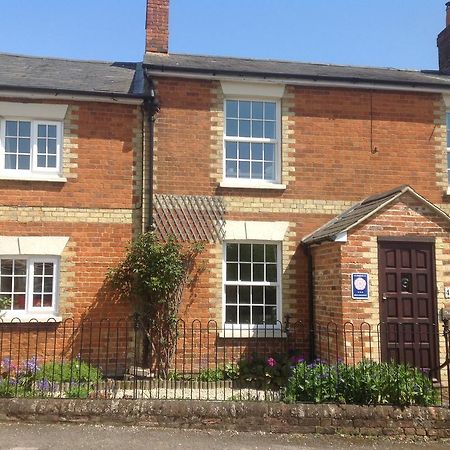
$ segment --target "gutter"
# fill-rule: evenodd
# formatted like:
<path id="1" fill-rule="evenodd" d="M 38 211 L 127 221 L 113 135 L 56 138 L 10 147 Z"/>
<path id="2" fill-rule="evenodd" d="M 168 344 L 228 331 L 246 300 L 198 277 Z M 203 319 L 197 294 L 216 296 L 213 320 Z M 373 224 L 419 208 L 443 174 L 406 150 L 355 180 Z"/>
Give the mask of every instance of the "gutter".
<path id="1" fill-rule="evenodd" d="M 154 231 L 155 227 L 153 217 L 153 200 L 154 154 L 154 129 L 156 118 L 156 114 L 160 111 L 159 102 L 156 100 L 154 87 L 152 82 L 144 72 L 143 76 L 144 90 L 142 110 L 143 110 L 143 120 L 147 121 L 148 133 L 148 160 L 144 158 L 145 144 L 143 147 L 143 161 L 147 161 L 148 174 L 146 178 L 143 177 L 143 192 L 148 192 L 148 203 L 147 201 L 148 214 L 144 218 L 144 233 Z"/>
<path id="2" fill-rule="evenodd" d="M 450 93 L 450 78 L 448 83 L 408 83 L 375 79 L 367 81 L 352 77 L 325 77 L 321 76 L 276 74 L 253 72 L 246 72 L 219 70 L 215 71 L 204 69 L 186 69 L 173 67 L 167 68 L 159 66 L 152 66 L 146 65 L 147 70 L 152 76 L 179 77 L 194 79 L 223 80 L 236 81 L 261 82 L 307 86 L 316 86 L 385 90 L 408 91 L 416 91 L 430 93 Z"/>
<path id="3" fill-rule="evenodd" d="M 310 246 L 302 243 L 303 249 L 305 254 L 307 258 L 307 267 L 308 289 L 308 298 L 309 322 L 309 337 L 310 359 L 311 361 L 315 360 L 316 356 L 315 343 L 316 339 L 315 332 L 315 305 L 314 298 L 315 300 L 314 287 L 314 273 L 313 260 Z"/>

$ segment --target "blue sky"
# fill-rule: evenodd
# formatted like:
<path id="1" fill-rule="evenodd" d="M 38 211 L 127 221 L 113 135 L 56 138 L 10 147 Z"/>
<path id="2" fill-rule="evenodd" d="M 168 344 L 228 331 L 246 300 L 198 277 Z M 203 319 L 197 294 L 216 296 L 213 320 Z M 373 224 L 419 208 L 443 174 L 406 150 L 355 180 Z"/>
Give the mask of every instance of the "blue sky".
<path id="1" fill-rule="evenodd" d="M 407 68 L 437 68 L 436 35 L 445 27 L 445 0 L 171 0 L 170 37 L 170 50 L 175 53 L 184 53 L 295 60 L 309 62 Z M 0 29 L 0 52 L 85 59 L 136 61 L 141 59 L 144 49 L 145 0 L 0 0 L 2 19 Z"/>

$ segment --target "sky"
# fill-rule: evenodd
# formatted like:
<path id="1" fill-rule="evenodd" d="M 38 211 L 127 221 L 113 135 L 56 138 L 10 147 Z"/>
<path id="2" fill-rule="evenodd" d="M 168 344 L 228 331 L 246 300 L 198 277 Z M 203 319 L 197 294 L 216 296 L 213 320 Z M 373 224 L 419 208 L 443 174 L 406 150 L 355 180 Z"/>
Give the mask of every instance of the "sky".
<path id="1" fill-rule="evenodd" d="M 175 53 L 244 57 L 365 66 L 392 67 L 418 69 L 437 69 L 436 36 L 445 26 L 445 0 L 171 0 L 169 51 Z M 117 61 L 141 61 L 144 52 L 145 0 L 0 0 L 1 21 L 0 32 L 0 52 L 26 55 L 47 56 L 79 59 Z"/>

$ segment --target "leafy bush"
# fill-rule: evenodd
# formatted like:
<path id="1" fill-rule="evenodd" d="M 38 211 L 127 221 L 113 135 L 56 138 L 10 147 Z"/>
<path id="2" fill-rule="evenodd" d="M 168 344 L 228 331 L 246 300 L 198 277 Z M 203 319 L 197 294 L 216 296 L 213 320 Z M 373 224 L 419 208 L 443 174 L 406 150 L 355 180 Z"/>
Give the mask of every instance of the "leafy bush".
<path id="1" fill-rule="evenodd" d="M 331 402 L 369 405 L 378 404 L 390 404 L 402 406 L 413 405 L 429 406 L 438 403 L 439 397 L 429 378 L 418 369 L 401 364 L 391 363 L 379 363 L 365 360 L 355 365 L 347 366 L 341 363 L 330 365 L 317 360 L 309 365 L 305 362 L 299 363 L 294 369 L 285 391 L 285 401 L 301 401 L 318 403 Z"/>
<path id="2" fill-rule="evenodd" d="M 198 375 L 196 380 L 206 382 L 215 381 L 220 381 L 236 379 L 238 376 L 238 367 L 231 364 L 226 364 L 223 368 L 208 369 L 202 370 Z"/>
<path id="3" fill-rule="evenodd" d="M 95 388 L 94 384 L 103 378 L 101 371 L 80 360 L 79 358 L 64 363 L 58 362 L 48 362 L 39 367 L 36 358 L 33 357 L 17 365 L 8 358 L 2 359 L 0 367 L 0 397 L 24 397 L 51 396 L 58 392 L 62 392 L 67 397 L 80 397 L 82 398 Z"/>
<path id="4" fill-rule="evenodd" d="M 295 357 L 290 357 L 286 355 L 277 354 L 269 357 L 263 357 L 254 355 L 240 360 L 237 365 L 239 376 L 239 380 L 245 384 L 257 389 L 264 389 L 277 390 L 286 385 L 292 372 L 292 365 L 299 360 Z"/>

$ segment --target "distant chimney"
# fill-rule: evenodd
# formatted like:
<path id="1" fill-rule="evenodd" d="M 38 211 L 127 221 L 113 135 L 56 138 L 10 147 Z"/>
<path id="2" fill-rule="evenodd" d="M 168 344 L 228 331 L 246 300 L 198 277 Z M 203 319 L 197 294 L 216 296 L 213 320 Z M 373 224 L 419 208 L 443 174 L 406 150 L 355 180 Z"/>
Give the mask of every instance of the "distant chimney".
<path id="1" fill-rule="evenodd" d="M 169 0 L 147 0 L 146 29 L 146 52 L 164 53 L 168 53 L 169 23 Z"/>
<path id="2" fill-rule="evenodd" d="M 446 3 L 446 28 L 439 34 L 437 39 L 437 43 L 439 54 L 439 71 L 443 73 L 450 74 L 450 1 Z"/>

